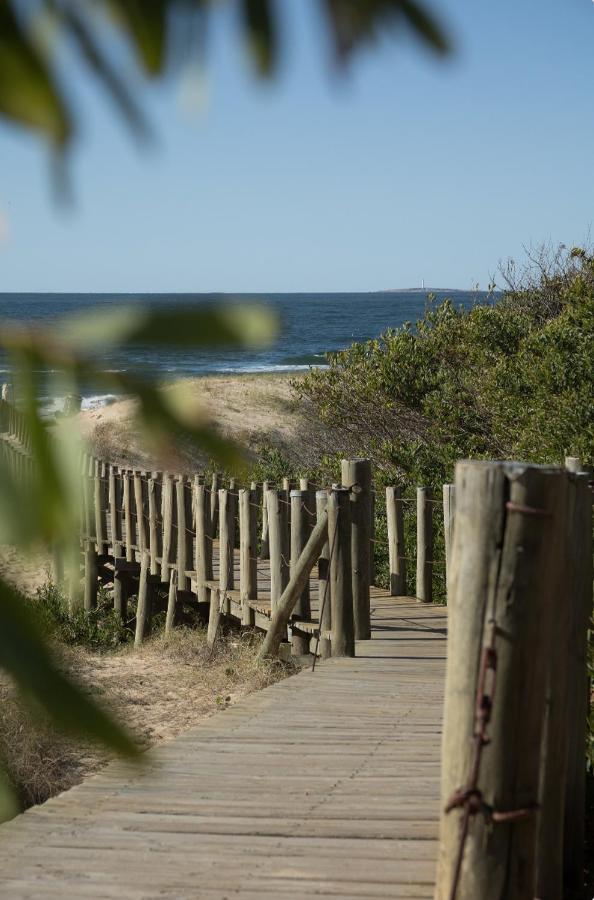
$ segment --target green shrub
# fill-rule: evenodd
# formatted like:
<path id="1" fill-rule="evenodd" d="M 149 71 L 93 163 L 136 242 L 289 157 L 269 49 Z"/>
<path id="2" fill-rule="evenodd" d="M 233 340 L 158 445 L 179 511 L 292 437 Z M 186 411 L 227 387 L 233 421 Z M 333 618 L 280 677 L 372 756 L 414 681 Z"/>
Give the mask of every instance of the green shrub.
<path id="1" fill-rule="evenodd" d="M 120 617 L 114 612 L 112 599 L 103 589 L 99 590 L 97 606 L 88 613 L 81 609 L 70 613 L 67 601 L 59 587 L 50 581 L 40 588 L 32 601 L 33 609 L 44 631 L 50 636 L 64 644 L 83 646 L 90 650 L 101 651 L 111 650 L 130 640 L 132 635 L 122 622 Z"/>

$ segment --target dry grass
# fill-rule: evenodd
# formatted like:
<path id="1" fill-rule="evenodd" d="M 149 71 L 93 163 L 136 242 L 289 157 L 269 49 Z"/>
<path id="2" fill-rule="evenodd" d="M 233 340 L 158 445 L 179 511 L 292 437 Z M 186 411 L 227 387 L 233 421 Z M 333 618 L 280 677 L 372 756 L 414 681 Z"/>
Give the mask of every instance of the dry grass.
<path id="1" fill-rule="evenodd" d="M 144 748 L 172 738 L 220 710 L 228 707 L 253 691 L 258 690 L 294 672 L 294 666 L 278 662 L 260 663 L 256 658 L 261 637 L 251 633 L 230 632 L 222 637 L 213 653 L 207 646 L 204 631 L 179 629 L 169 636 L 158 635 L 137 651 L 128 646 L 114 653 L 93 653 L 83 649 L 60 646 L 56 648 L 64 668 L 123 723 Z M 11 685 L 0 683 L 0 752 L 24 809 L 68 789 L 109 762 L 109 754 L 97 746 L 68 739 L 55 733 L 47 724 L 33 719 L 16 697 Z"/>

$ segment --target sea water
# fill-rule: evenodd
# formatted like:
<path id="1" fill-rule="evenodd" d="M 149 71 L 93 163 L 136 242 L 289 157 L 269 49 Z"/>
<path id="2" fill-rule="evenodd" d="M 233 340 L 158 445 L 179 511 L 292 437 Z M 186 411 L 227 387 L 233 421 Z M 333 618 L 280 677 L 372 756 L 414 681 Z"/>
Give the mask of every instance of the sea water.
<path id="1" fill-rule="evenodd" d="M 479 292 L 438 291 L 432 301 L 424 291 L 357 293 L 306 293 L 221 295 L 207 294 L 110 294 L 0 293 L 0 329 L 4 319 L 11 319 L 48 329 L 61 318 L 85 311 L 110 310 L 129 304 L 142 304 L 172 308 L 178 305 L 241 302 L 260 302 L 272 310 L 279 321 L 278 336 L 270 346 L 259 349 L 216 348 L 204 350 L 161 348 L 157 351 L 149 346 L 110 349 L 101 355 L 101 364 L 105 370 L 132 371 L 137 375 L 148 376 L 164 381 L 210 374 L 292 372 L 326 364 L 326 353 L 343 349 L 355 342 L 376 338 L 389 328 L 397 328 L 407 322 L 415 323 L 424 313 L 429 302 L 439 302 L 448 296 L 455 305 L 469 306 L 487 300 L 487 295 Z M 112 399 L 92 385 L 84 385 L 83 407 L 102 405 Z M 0 351 L 0 383 L 11 379 L 9 364 Z M 49 396 L 42 399 L 48 404 L 60 401 Z"/>

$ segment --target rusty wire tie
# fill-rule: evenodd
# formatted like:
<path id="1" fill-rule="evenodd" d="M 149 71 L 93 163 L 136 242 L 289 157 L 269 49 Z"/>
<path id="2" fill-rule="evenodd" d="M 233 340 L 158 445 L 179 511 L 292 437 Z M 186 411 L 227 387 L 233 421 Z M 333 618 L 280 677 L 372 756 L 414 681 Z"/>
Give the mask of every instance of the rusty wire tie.
<path id="1" fill-rule="evenodd" d="M 473 755 L 470 776 L 466 787 L 456 789 L 445 806 L 446 814 L 457 808 L 463 808 L 459 842 L 449 900 L 455 900 L 459 884 L 465 846 L 471 817 L 481 813 L 488 823 L 508 823 L 523 819 L 535 813 L 539 806 L 536 802 L 520 809 L 503 811 L 495 809 L 486 803 L 478 786 L 478 780 L 483 747 L 491 742 L 487 734 L 487 727 L 491 719 L 495 694 L 497 665 L 497 653 L 495 645 L 496 626 L 494 620 L 490 624 L 490 642 L 484 646 L 479 674 L 475 707 L 475 723 L 473 739 Z M 511 508 L 528 514 L 551 515 L 545 511 L 524 507 L 513 504 L 506 504 Z M 493 672 L 490 686 L 487 685 L 488 672 Z"/>

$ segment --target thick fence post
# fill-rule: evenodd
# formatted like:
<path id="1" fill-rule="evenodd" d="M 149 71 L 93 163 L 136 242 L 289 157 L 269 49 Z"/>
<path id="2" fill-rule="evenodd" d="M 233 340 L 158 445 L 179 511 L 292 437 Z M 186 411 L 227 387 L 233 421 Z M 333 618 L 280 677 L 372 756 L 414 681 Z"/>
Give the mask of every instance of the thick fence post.
<path id="1" fill-rule="evenodd" d="M 455 484 L 443 484 L 443 511 L 444 533 L 445 555 L 446 579 L 446 585 L 450 568 L 451 549 L 452 545 L 453 531 L 455 519 Z"/>
<path id="2" fill-rule="evenodd" d="M 150 632 L 151 625 L 154 585 L 150 575 L 150 554 L 148 550 L 144 550 L 141 555 L 141 564 L 138 588 L 138 598 L 136 618 L 135 641 L 135 647 L 140 646 L 144 639 Z"/>
<path id="3" fill-rule="evenodd" d="M 219 593 L 211 591 L 211 595 L 207 642 L 209 646 L 214 646 L 219 628 L 221 613 L 229 613 L 229 601 L 226 591 L 234 589 L 234 554 L 232 537 L 234 528 L 235 516 L 235 497 L 226 489 L 220 489 L 218 493 L 219 527 Z"/>
<path id="4" fill-rule="evenodd" d="M 219 492 L 221 480 L 221 473 L 213 473 L 211 481 L 210 498 L 210 521 L 211 535 L 214 539 L 217 533 L 218 528 L 219 510 Z"/>
<path id="5" fill-rule="evenodd" d="M 257 490 L 239 489 L 239 521 L 240 543 L 240 589 L 242 612 L 241 620 L 243 625 L 248 626 L 254 624 L 254 615 L 249 602 L 257 599 L 257 564 L 256 555 L 257 533 Z"/>
<path id="6" fill-rule="evenodd" d="M 457 508 L 450 581 L 449 629 L 442 756 L 442 810 L 436 900 L 501 900 L 534 900 L 536 884 L 536 849 L 541 752 L 554 613 L 564 574 L 567 478 L 561 469 L 516 464 L 474 461 L 458 463 L 455 477 Z M 473 796 L 493 811 L 490 816 L 470 814 Z"/>
<path id="7" fill-rule="evenodd" d="M 433 508 L 431 487 L 417 487 L 417 539 L 416 596 L 418 600 L 428 603 L 432 602 L 433 543 Z"/>
<path id="8" fill-rule="evenodd" d="M 173 533 L 175 520 L 174 487 L 173 475 L 164 471 L 162 479 L 162 540 L 161 583 L 166 584 L 170 584 L 170 563 L 172 562 L 173 544 Z"/>
<path id="9" fill-rule="evenodd" d="M 271 482 L 265 480 L 262 484 L 262 525 L 261 538 L 260 559 L 269 559 L 269 536 L 268 515 L 267 496 L 268 490 L 272 487 Z"/>
<path id="10" fill-rule="evenodd" d="M 329 565 L 330 553 L 326 529 L 326 539 L 321 549 L 318 560 L 318 583 L 319 623 L 319 656 L 324 659 L 331 657 L 331 641 L 327 633 L 331 631 L 331 606 Z M 318 524 L 322 521 L 327 520 L 328 491 L 321 490 L 316 492 L 316 519 Z"/>
<path id="11" fill-rule="evenodd" d="M 123 539 L 122 516 L 123 493 L 122 476 L 115 465 L 109 465 L 109 483 L 108 487 L 109 499 L 109 514 L 111 537 L 111 544 L 114 562 L 113 602 L 114 610 L 125 623 L 127 616 L 128 578 L 120 573 L 115 569 L 115 560 L 122 558 L 122 545 Z"/>
<path id="12" fill-rule="evenodd" d="M 578 896 L 583 887 L 585 831 L 586 786 L 586 743 L 587 719 L 590 702 L 588 668 L 588 626 L 592 612 L 592 494 L 589 487 L 587 473 L 581 473 L 570 479 L 570 489 L 573 493 L 573 513 L 568 524 L 569 532 L 568 570 L 569 634 L 569 653 L 567 679 L 567 711 L 568 733 L 567 764 L 564 797 L 564 827 L 563 868 L 564 886 L 568 894 Z"/>
<path id="13" fill-rule="evenodd" d="M 328 541 L 330 549 L 331 613 L 331 644 L 332 656 L 355 656 L 354 620 L 353 616 L 351 545 L 350 488 L 333 488 L 328 498 L 327 510 L 328 516 Z"/>
<path id="14" fill-rule="evenodd" d="M 374 547 L 372 540 L 372 521 L 374 505 L 372 501 L 371 482 L 371 464 L 370 459 L 357 459 L 342 460 L 341 467 L 342 484 L 350 488 L 352 587 L 355 636 L 358 639 L 369 639 L 371 634 L 370 625 L 370 589 L 372 568 L 372 558 Z"/>
<path id="15" fill-rule="evenodd" d="M 199 603 L 204 603 L 208 601 L 209 594 L 205 582 L 212 579 L 212 542 L 209 530 L 209 509 L 207 489 L 204 484 L 199 482 L 197 476 L 194 485 L 194 509 L 196 536 L 195 566 L 196 570 L 196 590 Z"/>
<path id="16" fill-rule="evenodd" d="M 307 491 L 295 490 L 290 490 L 290 578 L 294 575 L 303 551 L 307 543 L 311 531 L 308 513 L 305 508 L 308 495 Z M 293 616 L 301 620 L 309 621 L 311 617 L 310 592 L 309 579 L 307 579 L 294 607 Z M 302 633 L 292 632 L 292 655 L 301 656 L 309 653 L 310 636 Z"/>
<path id="17" fill-rule="evenodd" d="M 270 580 L 271 612 L 272 614 L 289 580 L 289 567 L 288 508 L 285 492 L 274 489 L 269 489 L 266 495 L 268 518 L 270 573 Z"/>
<path id="18" fill-rule="evenodd" d="M 151 576 L 155 576 L 160 575 L 160 569 L 158 560 L 162 553 L 162 529 L 160 519 L 161 515 L 162 491 L 161 473 L 153 471 L 148 479 L 147 487 L 148 491 L 148 525 L 149 535 L 150 569 Z"/>
<path id="19" fill-rule="evenodd" d="M 97 606 L 98 586 L 97 555 L 93 541 L 87 541 L 85 545 L 84 556 L 84 564 L 85 568 L 84 577 L 84 609 L 87 613 Z"/>
<path id="20" fill-rule="evenodd" d="M 189 579 L 185 572 L 190 569 L 190 565 L 193 561 L 192 501 L 191 488 L 185 476 L 179 475 L 176 479 L 177 539 L 177 574 L 178 590 L 186 591 L 189 587 Z"/>
<path id="21" fill-rule="evenodd" d="M 403 506 L 400 489 L 396 487 L 386 487 L 386 508 L 389 554 L 390 584 L 390 596 L 402 596 L 406 594 L 406 566 L 404 536 L 404 521 Z"/>
<path id="22" fill-rule="evenodd" d="M 135 553 L 134 549 L 135 543 L 135 533 L 134 522 L 132 512 L 132 493 L 131 476 L 129 471 L 123 469 L 122 473 L 123 489 L 123 510 L 125 531 L 126 551 L 126 559 L 129 563 L 135 560 Z"/>

